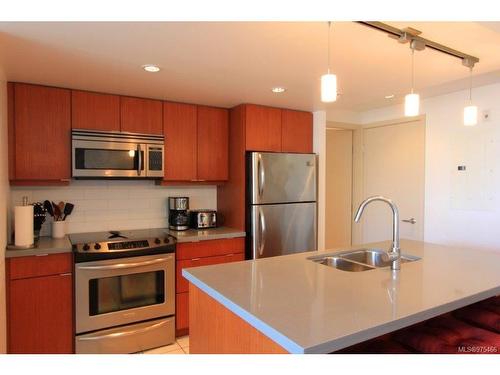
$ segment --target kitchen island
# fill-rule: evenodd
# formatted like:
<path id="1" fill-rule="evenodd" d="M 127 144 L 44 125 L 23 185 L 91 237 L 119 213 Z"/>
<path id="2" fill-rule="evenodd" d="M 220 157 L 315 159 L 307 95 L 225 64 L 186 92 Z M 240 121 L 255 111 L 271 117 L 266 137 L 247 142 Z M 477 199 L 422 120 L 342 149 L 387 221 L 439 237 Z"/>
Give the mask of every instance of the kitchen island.
<path id="1" fill-rule="evenodd" d="M 391 271 L 389 267 L 359 272 L 348 272 L 311 261 L 309 258 L 347 249 L 334 249 L 324 252 L 310 252 L 221 265 L 184 269 L 182 275 L 190 281 L 190 353 L 330 353 L 500 294 L 500 252 L 491 252 L 405 240 L 401 240 L 402 255 L 418 256 L 420 260 L 403 264 L 400 271 Z M 371 247 L 388 249 L 390 241 L 354 247 Z"/>

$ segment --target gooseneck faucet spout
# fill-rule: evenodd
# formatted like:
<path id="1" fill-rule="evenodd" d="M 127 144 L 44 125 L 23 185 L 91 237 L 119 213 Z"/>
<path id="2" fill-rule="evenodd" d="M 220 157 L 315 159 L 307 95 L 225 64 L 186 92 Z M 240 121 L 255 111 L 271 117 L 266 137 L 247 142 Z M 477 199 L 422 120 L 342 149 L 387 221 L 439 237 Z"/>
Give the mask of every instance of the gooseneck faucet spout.
<path id="1" fill-rule="evenodd" d="M 397 207 L 394 202 L 390 199 L 382 196 L 373 196 L 364 200 L 360 205 L 355 215 L 355 219 L 354 220 L 356 223 L 360 221 L 361 216 L 366 206 L 370 203 L 376 201 L 381 201 L 387 203 L 391 207 L 393 215 L 393 223 L 392 246 L 388 254 L 389 258 L 391 261 L 391 270 L 399 270 L 401 265 L 401 255 L 399 235 L 399 212 Z"/>

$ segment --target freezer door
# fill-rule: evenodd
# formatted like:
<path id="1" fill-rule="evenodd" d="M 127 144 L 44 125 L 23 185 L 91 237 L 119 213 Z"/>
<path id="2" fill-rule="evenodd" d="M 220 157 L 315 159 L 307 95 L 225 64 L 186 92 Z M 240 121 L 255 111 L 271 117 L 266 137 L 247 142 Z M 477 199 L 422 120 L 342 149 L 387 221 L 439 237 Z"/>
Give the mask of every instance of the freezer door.
<path id="1" fill-rule="evenodd" d="M 268 153 L 253 152 L 249 154 L 249 180 L 250 204 L 260 204 L 298 202 L 309 202 L 316 201 L 316 154 Z"/>
<path id="2" fill-rule="evenodd" d="M 253 259 L 295 253 L 316 250 L 316 203 L 299 203 L 295 204 L 263 205 L 251 206 L 251 254 Z"/>

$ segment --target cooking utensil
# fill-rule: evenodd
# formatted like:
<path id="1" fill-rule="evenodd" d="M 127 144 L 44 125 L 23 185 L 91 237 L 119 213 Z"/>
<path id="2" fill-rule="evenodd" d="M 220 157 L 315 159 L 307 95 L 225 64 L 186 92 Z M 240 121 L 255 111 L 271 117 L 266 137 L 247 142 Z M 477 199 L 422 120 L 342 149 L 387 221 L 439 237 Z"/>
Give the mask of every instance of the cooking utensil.
<path id="1" fill-rule="evenodd" d="M 63 210 L 64 215 L 62 219 L 63 221 L 65 220 L 67 216 L 71 215 L 72 212 L 74 208 L 74 204 L 70 203 L 66 203 L 66 204 L 64 208 L 64 212 Z"/>
<path id="2" fill-rule="evenodd" d="M 52 203 L 54 214 L 54 221 L 59 221 L 61 216 L 61 211 L 58 205 L 56 205 L 53 201 Z"/>
<path id="3" fill-rule="evenodd" d="M 48 212 L 50 216 L 54 217 L 54 212 L 53 207 L 50 201 L 46 200 L 45 200 L 43 204 L 46 211 L 47 212 Z"/>
<path id="4" fill-rule="evenodd" d="M 62 214 L 64 211 L 65 203 L 62 201 L 61 200 L 58 204 L 60 212 L 61 212 L 61 217 L 62 215 Z"/>

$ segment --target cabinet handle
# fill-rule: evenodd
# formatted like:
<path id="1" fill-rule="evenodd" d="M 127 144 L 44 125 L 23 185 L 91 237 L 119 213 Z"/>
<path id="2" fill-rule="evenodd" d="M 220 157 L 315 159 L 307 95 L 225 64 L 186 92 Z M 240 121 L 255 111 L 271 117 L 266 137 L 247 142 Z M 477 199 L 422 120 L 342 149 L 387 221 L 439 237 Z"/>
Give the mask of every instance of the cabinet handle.
<path id="1" fill-rule="evenodd" d="M 234 254 L 227 254 L 226 257 L 230 257 L 235 255 Z"/>
<path id="2" fill-rule="evenodd" d="M 47 256 L 50 254 L 35 254 L 36 257 L 42 257 Z"/>
<path id="3" fill-rule="evenodd" d="M 71 276 L 73 274 L 71 273 L 62 273 L 64 274 L 59 274 L 59 276 L 63 277 L 67 276 Z"/>
<path id="4" fill-rule="evenodd" d="M 70 182 L 70 179 L 60 179 L 61 182 Z"/>
<path id="5" fill-rule="evenodd" d="M 191 259 L 191 261 L 198 261 L 201 259 L 199 258 L 195 258 Z"/>

